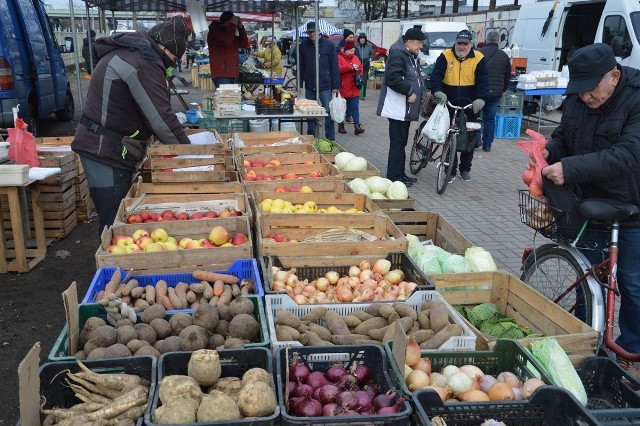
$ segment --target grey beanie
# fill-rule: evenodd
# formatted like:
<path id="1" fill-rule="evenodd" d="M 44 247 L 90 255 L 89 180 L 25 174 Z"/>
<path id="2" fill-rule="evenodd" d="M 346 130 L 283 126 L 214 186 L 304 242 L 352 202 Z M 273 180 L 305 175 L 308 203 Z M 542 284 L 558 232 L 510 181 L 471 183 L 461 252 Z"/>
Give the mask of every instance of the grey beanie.
<path id="1" fill-rule="evenodd" d="M 157 43 L 163 46 L 169 51 L 174 54 L 177 58 L 181 58 L 186 50 L 186 38 L 189 32 L 188 26 L 186 20 L 181 16 L 175 16 L 168 20 L 151 28 L 149 32 L 150 37 Z"/>

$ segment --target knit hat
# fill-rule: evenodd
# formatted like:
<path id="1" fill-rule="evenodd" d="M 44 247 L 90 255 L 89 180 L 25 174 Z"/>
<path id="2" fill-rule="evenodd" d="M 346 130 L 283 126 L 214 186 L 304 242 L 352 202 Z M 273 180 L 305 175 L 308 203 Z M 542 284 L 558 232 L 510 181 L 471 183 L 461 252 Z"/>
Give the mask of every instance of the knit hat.
<path id="1" fill-rule="evenodd" d="M 222 24 L 226 22 L 231 20 L 235 15 L 230 11 L 226 11 L 221 14 L 219 21 Z"/>
<path id="2" fill-rule="evenodd" d="M 348 41 L 344 43 L 343 50 L 346 51 L 353 49 L 355 49 L 355 43 L 351 42 L 352 41 Z"/>
<path id="3" fill-rule="evenodd" d="M 364 38 L 367 39 L 366 34 L 363 32 L 358 35 L 358 39 Z"/>
<path id="4" fill-rule="evenodd" d="M 348 29 L 344 29 L 343 34 L 343 39 L 345 39 L 351 35 L 355 34 L 354 33 L 354 32 Z"/>
<path id="5" fill-rule="evenodd" d="M 405 41 L 412 40 L 424 40 L 426 39 L 426 35 L 420 29 L 416 28 L 408 28 L 403 37 L 404 42 Z"/>
<path id="6" fill-rule="evenodd" d="M 186 49 L 186 39 L 188 32 L 188 27 L 185 19 L 181 16 L 175 16 L 168 20 L 151 28 L 149 35 L 155 42 L 165 47 L 170 52 L 179 58 L 182 57 Z"/>

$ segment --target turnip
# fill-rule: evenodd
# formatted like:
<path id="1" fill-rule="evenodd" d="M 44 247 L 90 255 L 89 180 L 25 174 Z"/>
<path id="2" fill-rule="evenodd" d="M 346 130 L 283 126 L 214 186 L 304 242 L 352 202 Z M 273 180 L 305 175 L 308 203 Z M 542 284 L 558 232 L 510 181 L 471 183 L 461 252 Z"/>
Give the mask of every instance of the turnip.
<path id="1" fill-rule="evenodd" d="M 240 411 L 238 407 L 231 397 L 227 396 L 221 391 L 214 390 L 209 394 L 204 396 L 197 411 L 197 422 L 232 420 L 241 419 Z"/>
<path id="2" fill-rule="evenodd" d="M 215 383 L 220 378 L 221 372 L 220 362 L 218 352 L 214 350 L 203 349 L 192 352 L 188 365 L 188 376 L 192 377 L 200 386 L 209 386 Z"/>
<path id="3" fill-rule="evenodd" d="M 275 394 L 272 388 L 264 382 L 257 380 L 253 380 L 243 386 L 238 396 L 238 406 L 242 414 L 246 417 L 263 417 L 273 414 L 276 404 Z"/>

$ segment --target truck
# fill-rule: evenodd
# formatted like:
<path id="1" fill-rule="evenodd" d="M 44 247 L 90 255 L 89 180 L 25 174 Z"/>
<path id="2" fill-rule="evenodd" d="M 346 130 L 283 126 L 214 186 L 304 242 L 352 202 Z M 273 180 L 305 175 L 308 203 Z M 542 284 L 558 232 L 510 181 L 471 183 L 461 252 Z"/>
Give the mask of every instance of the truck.
<path id="1" fill-rule="evenodd" d="M 561 71 L 572 52 L 581 47 L 595 43 L 607 43 L 612 47 L 619 64 L 640 68 L 639 30 L 640 26 L 640 5 L 639 1 L 619 0 L 589 0 L 577 1 L 557 0 L 522 5 L 515 24 L 511 42 L 519 47 L 519 56 L 527 59 L 527 71 L 546 70 Z"/>
<path id="2" fill-rule="evenodd" d="M 52 27 L 41 0 L 5 0 L 0 3 L 0 128 L 14 127 L 13 108 L 19 108 L 18 116 L 28 124 L 28 130 L 37 136 L 39 120 L 52 114 L 60 121 L 71 121 L 75 114 L 75 106 L 61 53 L 73 52 L 73 38 L 67 37 L 64 45 L 59 46 L 53 34 Z"/>

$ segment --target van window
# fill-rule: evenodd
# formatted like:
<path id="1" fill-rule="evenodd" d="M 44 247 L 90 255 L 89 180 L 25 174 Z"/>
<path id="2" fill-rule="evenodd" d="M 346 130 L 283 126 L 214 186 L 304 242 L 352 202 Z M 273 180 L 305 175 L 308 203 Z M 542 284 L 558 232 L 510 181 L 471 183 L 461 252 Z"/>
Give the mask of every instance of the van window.
<path id="1" fill-rule="evenodd" d="M 454 46 L 457 32 L 429 32 L 424 34 L 428 37 L 427 38 L 430 48 L 440 48 L 440 49 Z"/>
<path id="2" fill-rule="evenodd" d="M 603 38 L 602 42 L 609 44 L 612 48 L 616 57 L 627 58 L 631 53 L 631 49 L 632 45 L 624 16 L 609 16 L 605 18 L 603 28 Z"/>
<path id="3" fill-rule="evenodd" d="M 4 31 L 7 37 L 16 39 L 16 32 L 13 25 L 13 21 L 10 13 L 8 7 L 4 7 L 0 9 L 0 22 L 1 22 L 0 26 L 4 26 Z"/>

